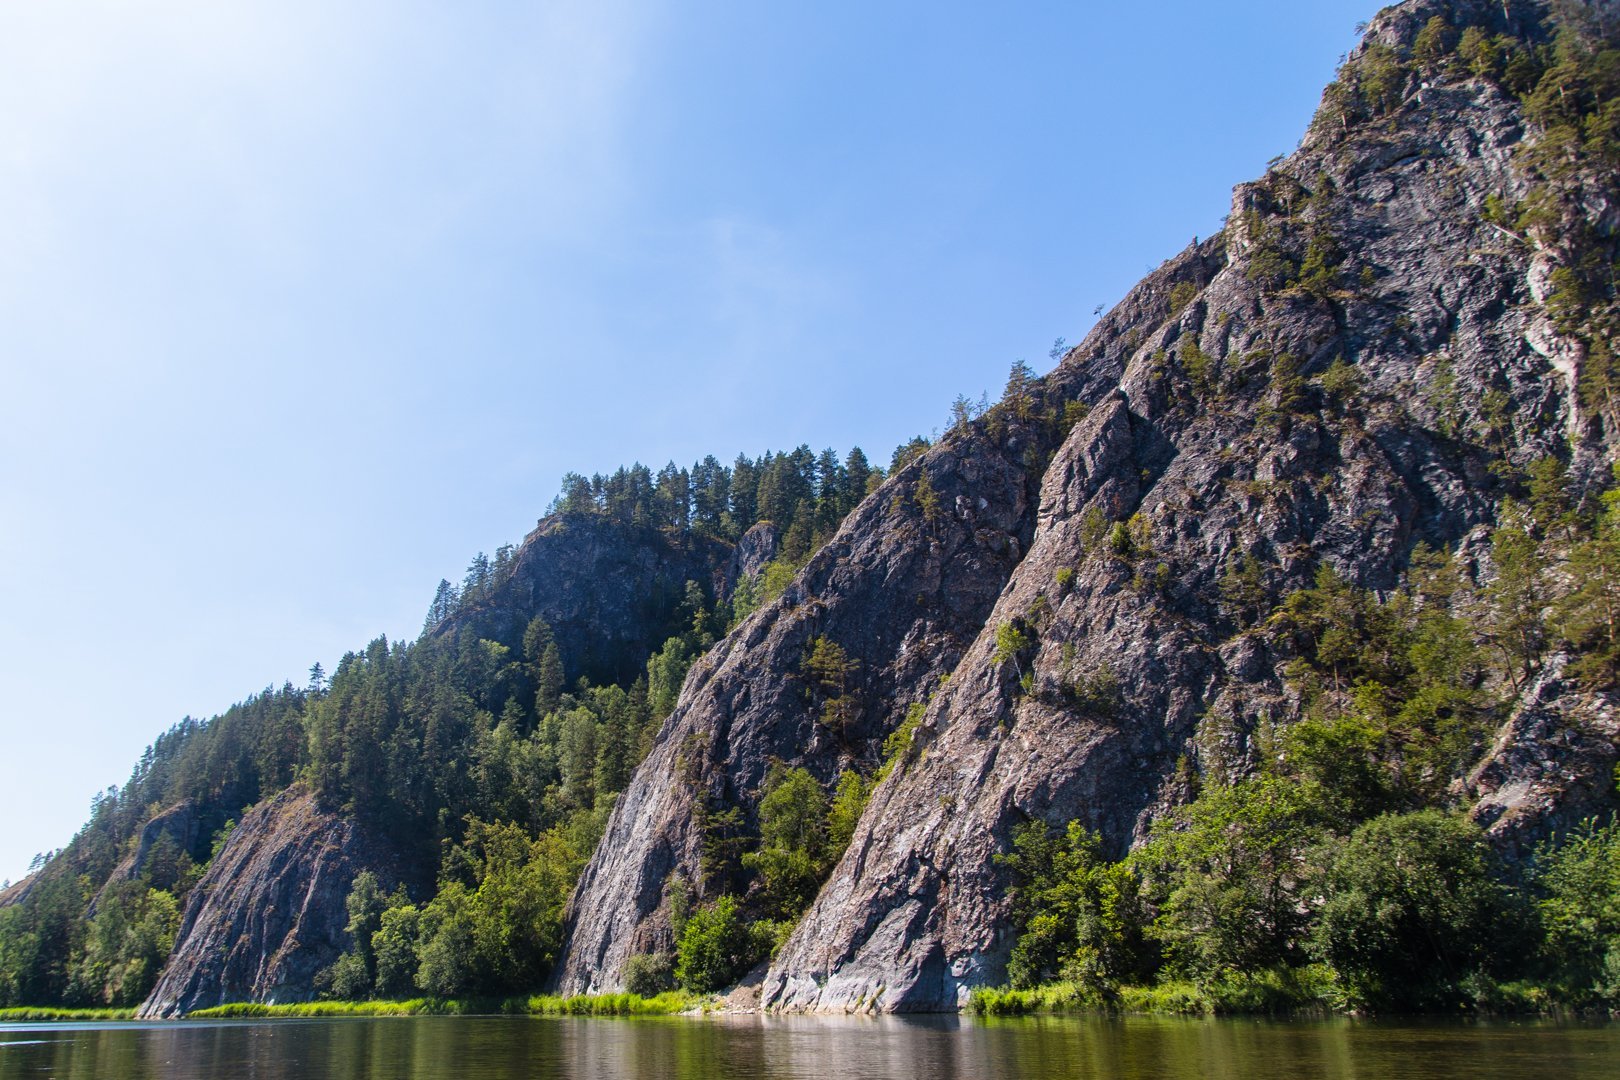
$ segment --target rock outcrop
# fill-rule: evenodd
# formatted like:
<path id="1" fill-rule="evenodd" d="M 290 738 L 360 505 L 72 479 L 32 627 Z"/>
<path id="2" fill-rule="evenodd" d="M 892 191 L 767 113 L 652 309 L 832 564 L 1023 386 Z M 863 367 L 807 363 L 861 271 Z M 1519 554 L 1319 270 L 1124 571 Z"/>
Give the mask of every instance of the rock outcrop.
<path id="1" fill-rule="evenodd" d="M 1521 858 L 1532 854 L 1535 845 L 1572 830 L 1584 819 L 1605 813 L 1613 796 L 1616 764 L 1620 761 L 1620 715 L 1609 695 L 1583 692 L 1565 678 L 1566 657 L 1553 656 L 1521 699 L 1518 709 L 1499 732 L 1493 747 L 1467 778 L 1468 793 L 1476 798 L 1471 812 L 1499 849 Z"/>
<path id="2" fill-rule="evenodd" d="M 33 887 L 37 882 L 37 874 L 30 874 L 0 890 L 0 909 L 24 902 L 32 892 Z"/>
<path id="3" fill-rule="evenodd" d="M 89 913 L 93 915 L 107 889 L 117 883 L 134 880 L 147 870 L 155 847 L 162 841 L 168 844 L 175 853 L 189 853 L 198 847 L 202 835 L 203 823 L 197 807 L 192 801 L 186 800 L 156 812 L 142 825 L 134 846 L 118 863 L 91 903 Z"/>
<path id="4" fill-rule="evenodd" d="M 773 759 L 803 765 L 827 783 L 851 763 L 873 764 L 882 741 L 917 706 L 934 695 L 982 626 L 1034 536 L 1039 479 L 1062 428 L 1013 415 L 1000 426 L 963 427 L 898 472 L 856 509 L 780 598 L 755 614 L 692 668 L 675 711 L 617 804 L 604 837 L 577 887 L 554 987 L 568 994 L 618 988 L 623 962 L 632 955 L 672 948 L 665 889 L 674 877 L 703 882 L 702 808 L 709 806 L 740 807 L 751 821 L 765 774 Z M 853 664 L 854 717 L 835 731 L 819 718 L 826 703 L 805 674 L 805 657 L 818 637 L 837 644 Z M 1116 384 L 1126 353 L 1120 346 L 1089 368 L 1071 370 L 1031 391 L 1030 416 L 1104 393 Z M 1139 290 L 1108 319 L 1122 340 L 1163 318 L 1165 299 Z M 1179 257 L 1164 272 L 1166 282 L 1200 281 L 1217 267 L 1218 244 L 1206 244 Z"/>
<path id="5" fill-rule="evenodd" d="M 616 986 L 626 957 L 672 947 L 664 894 L 672 875 L 701 882 L 702 836 L 694 815 L 709 804 L 749 807 L 772 759 L 803 763 L 826 782 L 852 760 L 868 758 L 913 702 L 923 701 L 970 641 L 1030 538 L 1032 476 L 1007 446 L 980 439 L 937 452 L 905 469 L 857 509 L 781 597 L 755 614 L 691 668 L 679 704 L 612 813 L 606 832 L 578 886 L 556 983 L 564 993 L 589 992 Z M 853 664 L 850 713 L 837 730 L 818 719 L 823 706 L 804 671 L 805 657 L 817 637 L 837 643 Z M 923 468 L 946 506 L 965 499 L 963 511 L 926 520 L 913 495 Z"/>
<path id="6" fill-rule="evenodd" d="M 649 655 L 682 627 L 678 614 L 688 580 L 703 584 L 713 597 L 729 597 L 736 581 L 734 546 L 708 536 L 622 523 L 600 514 L 554 514 L 544 518 L 514 554 L 511 568 L 499 577 L 489 596 L 467 605 L 431 631 L 444 634 L 469 625 L 484 639 L 519 642 L 529 621 L 539 615 L 551 625 L 569 683 L 583 675 L 596 684 L 627 683 L 643 670 Z M 750 551 L 767 545 L 767 537 L 756 537 Z M 774 533 L 769 533 L 768 545 L 774 553 Z"/>
<path id="7" fill-rule="evenodd" d="M 138 1014 L 144 1018 L 171 1018 L 202 1007 L 241 1001 L 276 1003 L 306 1001 L 315 997 L 315 974 L 334 962 L 348 946 L 346 899 L 356 874 L 371 869 L 388 889 L 403 876 L 393 849 L 361 824 L 319 807 L 313 795 L 294 786 L 246 813 L 189 897 L 175 945 L 165 969 Z"/>
<path id="8" fill-rule="evenodd" d="M 1263 181 L 1237 189 L 1224 270 L 1136 347 L 1115 394 L 1073 433 L 1046 476 L 1036 539 L 942 698 L 927 713 L 923 753 L 878 790 L 844 859 L 773 964 L 762 991 L 767 1005 L 790 1010 L 931 1010 L 960 1008 L 972 987 L 1003 980 L 1009 947 L 1006 873 L 993 862 L 1020 821 L 1085 822 L 1121 853 L 1189 793 L 1188 768 L 1244 769 L 1250 738 L 1261 724 L 1298 717 L 1281 672 L 1290 655 L 1261 633 L 1245 633 L 1221 605 L 1220 574 L 1244 554 L 1271 568 L 1272 590 L 1305 587 L 1319 562 L 1364 588 L 1389 589 L 1415 544 L 1452 547 L 1495 517 L 1508 490 L 1489 467 L 1498 458 L 1522 468 L 1572 431 L 1587 430 L 1567 376 L 1534 343 L 1549 330 L 1533 295 L 1534 254 L 1484 221 L 1485 198 L 1524 195 L 1511 155 L 1526 131 L 1516 103 L 1482 80 L 1418 89 L 1389 125 L 1341 139 L 1318 131 Z M 1496 797 L 1517 831 L 1544 836 L 1548 818 L 1595 804 L 1566 794 L 1598 788 L 1614 759 L 1613 726 L 1582 736 L 1569 754 L 1553 750 L 1570 728 L 1556 679 L 1535 689 L 1476 784 L 1498 783 Z M 1254 260 L 1282 223 L 1281 192 L 1313 202 L 1308 228 L 1335 238 L 1354 292 L 1268 288 Z M 997 627 L 1016 622 L 1039 638 L 1026 662 L 1031 692 L 1020 694 L 994 640 Z M 1405 44 L 1444 3 L 1412 3 L 1384 14 L 1367 40 Z M 1137 521 L 1129 558 L 1100 553 L 1088 521 Z M 1286 409 L 1279 399 L 1277 356 L 1295 358 L 1296 390 L 1311 397 Z M 1338 398 L 1319 377 L 1337 360 L 1355 365 L 1355 390 Z M 1104 325 L 1064 365 L 1087 367 L 1117 339 Z M 1512 747 L 1545 746 L 1559 766 L 1520 767 Z M 1577 445 L 1577 467 L 1594 468 L 1611 450 L 1603 439 Z M 1078 692 L 1104 674 L 1119 696 L 1105 708 Z M 1508 412 L 1499 441 L 1489 438 L 1487 393 Z M 1525 776 L 1574 769 L 1549 784 Z M 1506 797 L 1525 786 L 1541 796 Z"/>
<path id="9" fill-rule="evenodd" d="M 1484 79 L 1417 80 L 1383 123 L 1316 124 L 1299 151 L 1235 193 L 1229 228 L 1153 273 L 1037 389 L 1040 399 L 1090 407 L 1056 452 L 1006 417 L 961 426 L 868 499 L 779 601 L 757 614 L 695 667 L 652 753 L 625 793 L 575 895 L 558 986 L 568 992 L 617 988 L 628 955 L 670 948 L 665 888 L 672 876 L 701 880 L 704 809 L 717 804 L 755 813 L 758 786 L 772 758 L 803 765 L 823 779 L 863 758 L 913 703 L 926 703 L 914 752 L 874 793 L 850 846 L 771 967 L 761 990 L 767 1008 L 833 1010 L 955 1010 L 973 987 L 1002 980 L 1010 947 L 1005 873 L 994 860 L 1021 821 L 1084 822 L 1120 854 L 1190 793 L 1194 774 L 1242 775 L 1255 764 L 1255 732 L 1299 717 L 1302 704 L 1282 673 L 1295 650 L 1234 612 L 1220 581 L 1240 557 L 1255 561 L 1273 602 L 1327 565 L 1361 589 L 1391 589 L 1417 544 L 1466 549 L 1494 526 L 1514 486 L 1503 474 L 1569 445 L 1574 483 L 1591 485 L 1613 459 L 1614 433 L 1582 410 L 1575 384 L 1580 349 L 1558 335 L 1543 306 L 1549 255 L 1490 221 L 1487 200 L 1518 201 L 1529 189 L 1514 154 L 1529 133 L 1518 102 Z M 1507 848 L 1531 843 L 1601 804 L 1616 755 L 1612 704 L 1559 679 L 1555 662 L 1525 695 L 1469 783 L 1483 798 L 1476 812 Z M 1546 12 L 1540 3 L 1412 0 L 1377 17 L 1360 49 L 1407 48 L 1432 16 L 1524 33 Z M 823 635 L 860 660 L 862 709 L 857 727 L 838 738 L 817 721 L 814 694 L 799 673 L 806 650 Z M 925 473 L 944 510 L 924 516 L 917 487 Z M 1030 644 L 1010 657 L 997 632 L 1013 626 Z M 1313 283 L 1307 239 L 1333 261 Z"/>

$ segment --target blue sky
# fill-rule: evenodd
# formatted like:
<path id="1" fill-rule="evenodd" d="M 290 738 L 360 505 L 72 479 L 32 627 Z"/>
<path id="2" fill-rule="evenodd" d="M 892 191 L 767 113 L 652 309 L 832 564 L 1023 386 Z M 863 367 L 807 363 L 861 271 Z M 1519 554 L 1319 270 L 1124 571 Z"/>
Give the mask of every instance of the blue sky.
<path id="1" fill-rule="evenodd" d="M 51 3 L 0 7 L 0 718 L 0 879 L 20 877 L 33 853 L 66 843 L 98 790 L 123 781 L 144 745 L 184 714 L 203 716 L 384 634 L 414 637 L 438 580 L 533 527 L 564 473 L 794 446 L 862 446 L 875 458 L 941 423 L 955 394 L 997 389 L 1015 358 L 1044 370 L 1053 337 L 1077 340 L 1146 270 L 1222 224 L 1231 187 L 1294 146 L 1368 4 L 1343 0 L 1133 4 L 558 2 L 549 4 Z"/>

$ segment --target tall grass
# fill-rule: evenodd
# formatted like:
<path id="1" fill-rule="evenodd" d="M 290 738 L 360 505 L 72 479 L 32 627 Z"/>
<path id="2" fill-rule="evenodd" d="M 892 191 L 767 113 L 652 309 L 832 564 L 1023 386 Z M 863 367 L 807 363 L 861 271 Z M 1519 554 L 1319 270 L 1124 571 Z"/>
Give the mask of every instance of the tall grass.
<path id="1" fill-rule="evenodd" d="M 61 1008 L 11 1007 L 0 1009 L 0 1023 L 13 1022 L 53 1022 L 125 1020 L 134 1019 L 135 1008 Z"/>
<path id="2" fill-rule="evenodd" d="M 528 998 L 527 1012 L 538 1015 L 600 1016 L 613 1015 L 668 1015 L 697 1010 L 706 1006 L 708 999 L 673 990 L 650 997 L 627 993 L 595 995 L 577 995 L 565 997 L 539 996 Z"/>
<path id="3" fill-rule="evenodd" d="M 1330 971 L 1318 965 L 1295 969 L 1284 968 L 1243 975 L 1232 974 L 1206 983 L 1167 981 L 1148 986 L 1124 986 L 1106 994 L 1094 988 L 1064 981 L 1028 989 L 988 988 L 973 991 L 967 1010 L 982 1016 L 1002 1016 L 1057 1012 L 1140 1013 L 1166 1015 L 1263 1015 L 1284 1016 L 1321 1015 L 1333 1011 L 1338 999 Z"/>
<path id="4" fill-rule="evenodd" d="M 546 1015 L 595 1016 L 666 1015 L 701 1009 L 707 1000 L 672 991 L 649 998 L 625 993 L 621 994 L 464 999 L 419 998 L 400 1001 L 330 1001 L 280 1004 L 234 1003 L 195 1010 L 186 1014 L 187 1019 L 282 1018 L 318 1018 L 375 1016 L 446 1015 Z"/>

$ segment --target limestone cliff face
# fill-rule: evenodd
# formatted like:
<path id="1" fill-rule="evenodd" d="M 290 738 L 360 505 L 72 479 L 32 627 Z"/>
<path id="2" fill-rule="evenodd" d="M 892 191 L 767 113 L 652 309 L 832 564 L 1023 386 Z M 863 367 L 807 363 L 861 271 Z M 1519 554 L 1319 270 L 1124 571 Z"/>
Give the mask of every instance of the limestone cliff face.
<path id="1" fill-rule="evenodd" d="M 356 822 L 321 809 L 313 796 L 295 786 L 246 813 L 189 897 L 174 949 L 160 978 L 138 1014 L 144 1018 L 170 1018 L 198 1008 L 238 1001 L 278 1003 L 311 1000 L 315 994 L 315 974 L 335 961 L 348 946 L 346 898 L 356 874 L 371 869 L 388 888 L 405 876 L 392 849 Z"/>
<path id="2" fill-rule="evenodd" d="M 1239 555 L 1259 561 L 1272 598 L 1306 585 L 1324 562 L 1361 588 L 1390 589 L 1417 542 L 1477 554 L 1511 490 L 1494 462 L 1522 468 L 1570 440 L 1577 483 L 1598 477 L 1613 455 L 1614 433 L 1581 409 L 1575 389 L 1580 349 L 1558 335 L 1542 306 L 1551 254 L 1488 221 L 1486 198 L 1522 199 L 1528 187 L 1513 155 L 1529 133 L 1518 104 L 1486 81 L 1411 82 L 1385 123 L 1315 127 L 1296 153 L 1236 193 L 1229 229 L 1151 274 L 1045 381 L 1042 397 L 1091 406 L 1050 460 L 1028 433 L 980 422 L 957 430 L 869 498 L 782 599 L 750 620 L 693 670 L 676 711 L 623 798 L 575 897 L 558 985 L 566 992 L 617 988 L 625 957 L 671 944 L 663 895 L 672 874 L 699 879 L 701 800 L 752 809 L 770 758 L 804 764 L 824 779 L 871 748 L 913 702 L 929 702 L 912 757 L 875 792 L 851 845 L 764 979 L 764 1004 L 781 1009 L 952 1010 L 974 986 L 1002 980 L 1009 947 L 1005 876 L 993 860 L 1019 822 L 1082 820 L 1121 853 L 1189 793 L 1188 771 L 1252 768 L 1255 730 L 1300 715 L 1281 669 L 1295 654 L 1289 640 L 1243 623 L 1223 600 L 1219 578 Z M 1468 783 L 1479 818 L 1505 848 L 1520 849 L 1600 804 L 1616 755 L 1613 703 L 1561 680 L 1556 658 L 1523 697 Z M 818 724 L 798 668 L 815 637 L 833 638 L 861 662 L 864 709 L 856 732 L 839 741 Z M 1376 18 L 1363 46 L 1408 47 L 1430 17 L 1523 31 L 1546 12 L 1538 3 L 1411 0 Z M 1338 260 L 1328 288 L 1281 280 L 1265 264 L 1309 237 L 1330 236 Z M 943 497 L 944 514 L 925 523 L 915 505 L 922 472 Z M 1021 627 L 1033 644 L 1016 658 L 997 653 L 1001 626 Z M 1125 548 L 1106 542 L 1096 523 L 1134 522 Z M 1595 228 L 1615 215 L 1601 199 L 1587 207 Z M 1111 684 L 1106 702 L 1084 688 Z"/>

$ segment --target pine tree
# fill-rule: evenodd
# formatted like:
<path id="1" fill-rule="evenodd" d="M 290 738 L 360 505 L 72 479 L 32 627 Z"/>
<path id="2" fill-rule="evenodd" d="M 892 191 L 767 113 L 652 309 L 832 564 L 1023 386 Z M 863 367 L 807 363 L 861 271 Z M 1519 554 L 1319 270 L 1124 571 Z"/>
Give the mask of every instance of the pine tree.
<path id="1" fill-rule="evenodd" d="M 921 512 L 926 523 L 931 526 L 937 523 L 943 516 L 942 500 L 933 487 L 926 468 L 921 468 L 919 472 L 918 479 L 913 492 L 913 499 Z"/>
<path id="2" fill-rule="evenodd" d="M 552 630 L 544 618 L 538 616 L 529 623 L 524 635 L 523 650 L 530 669 L 530 675 L 536 687 L 535 702 L 535 717 L 543 717 L 557 709 L 565 681 L 565 673 Z"/>
<path id="3" fill-rule="evenodd" d="M 1620 671 L 1620 490 L 1607 492 L 1603 497 L 1604 511 L 1591 538 L 1575 546 L 1569 557 L 1569 573 L 1575 589 L 1559 601 L 1556 612 L 1559 633 L 1582 653 L 1572 666 L 1577 675 L 1589 682 L 1601 685 L 1612 685 Z"/>
<path id="4" fill-rule="evenodd" d="M 1544 568 L 1538 545 L 1529 532 L 1529 517 L 1519 505 L 1509 499 L 1504 505 L 1499 524 L 1492 536 L 1491 558 L 1496 575 L 1485 591 L 1487 632 L 1491 645 L 1502 655 L 1504 671 L 1515 690 L 1521 689 L 1530 676 L 1543 643 L 1544 629 L 1541 610 L 1545 601 Z"/>
<path id="5" fill-rule="evenodd" d="M 845 481 L 841 511 L 841 517 L 853 510 L 867 494 L 873 471 L 864 452 L 858 446 L 852 448 L 846 457 L 844 465 Z"/>
<path id="6" fill-rule="evenodd" d="M 1028 419 L 1033 409 L 1033 392 L 1035 381 L 1035 372 L 1025 361 L 1019 360 L 1012 363 L 1002 399 L 1002 403 L 1015 418 L 1022 420 Z"/>

